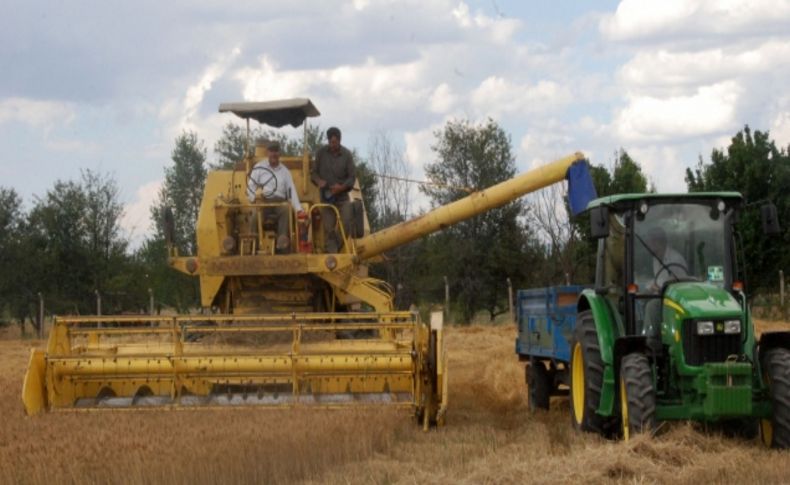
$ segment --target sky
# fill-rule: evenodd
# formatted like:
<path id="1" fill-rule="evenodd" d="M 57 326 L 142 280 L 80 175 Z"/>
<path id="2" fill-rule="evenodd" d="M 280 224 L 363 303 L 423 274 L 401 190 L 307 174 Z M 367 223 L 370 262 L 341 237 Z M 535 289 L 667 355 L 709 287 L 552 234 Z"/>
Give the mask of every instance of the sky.
<path id="1" fill-rule="evenodd" d="M 423 178 L 423 165 L 436 161 L 431 148 L 437 131 L 449 120 L 496 121 L 510 136 L 519 172 L 581 150 L 595 164 L 610 166 L 621 147 L 637 160 L 659 192 L 685 191 L 684 169 L 729 144 L 730 138 L 745 125 L 769 132 L 779 146 L 790 146 L 790 0 L 633 0 L 589 2 L 413 0 L 280 1 L 236 0 L 117 1 L 113 0 L 0 0 L 0 186 L 15 188 L 29 209 L 58 180 L 76 180 L 86 168 L 115 177 L 125 209 L 121 227 L 138 244 L 149 230 L 149 207 L 157 197 L 176 137 L 185 130 L 196 131 L 207 147 L 209 160 L 217 159 L 212 147 L 233 114 L 218 114 L 219 103 L 308 96 L 323 114 L 316 121 L 323 129 L 336 124 L 343 130 L 343 143 L 364 155 L 375 133 L 383 133 L 404 152 L 413 178 Z"/>

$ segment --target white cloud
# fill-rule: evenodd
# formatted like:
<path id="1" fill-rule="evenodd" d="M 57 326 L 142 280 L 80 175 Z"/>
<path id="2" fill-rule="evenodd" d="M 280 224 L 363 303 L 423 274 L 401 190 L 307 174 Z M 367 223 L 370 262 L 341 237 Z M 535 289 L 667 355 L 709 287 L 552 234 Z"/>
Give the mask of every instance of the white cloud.
<path id="1" fill-rule="evenodd" d="M 69 102 L 41 100 L 15 97 L 0 100 L 0 124 L 18 122 L 37 128 L 50 128 L 56 125 L 62 125 L 72 123 L 76 117 L 76 108 L 74 104 Z"/>
<path id="2" fill-rule="evenodd" d="M 658 192 L 687 192 L 687 187 L 685 181 L 685 171 L 687 164 L 682 160 L 677 147 L 660 145 L 650 145 L 642 147 L 634 147 L 628 151 L 632 158 L 637 161 L 648 178 L 648 186 L 654 183 Z"/>
<path id="3" fill-rule="evenodd" d="M 724 80 L 764 74 L 769 75 L 790 66 L 790 39 L 786 40 L 771 40 L 752 48 L 740 49 L 733 47 L 722 47 L 697 51 L 669 51 L 665 49 L 640 51 L 619 70 L 619 79 L 631 89 L 648 89 L 659 91 L 675 87 L 695 87 L 702 84 L 710 84 Z"/>
<path id="4" fill-rule="evenodd" d="M 621 139 L 628 142 L 638 141 L 684 139 L 698 136 L 715 134 L 732 130 L 738 123 L 736 116 L 736 106 L 742 91 L 737 82 L 727 81 L 713 85 L 701 87 L 694 94 L 686 96 L 661 97 L 632 95 L 628 97 L 628 105 L 617 114 L 613 123 L 614 130 Z"/>
<path id="5" fill-rule="evenodd" d="M 770 127 L 770 133 L 771 137 L 775 142 L 778 147 L 788 149 L 790 146 L 790 111 L 783 111 L 776 115 Z"/>
<path id="6" fill-rule="evenodd" d="M 405 153 L 406 159 L 412 168 L 411 172 L 422 176 L 424 173 L 424 168 L 425 164 L 434 162 L 434 153 L 431 149 L 431 145 L 435 143 L 434 131 L 441 128 L 441 125 L 435 125 L 422 130 L 404 133 L 405 149 Z"/>
<path id="7" fill-rule="evenodd" d="M 447 113 L 453 108 L 457 101 L 457 97 L 453 92 L 452 88 L 446 83 L 442 83 L 435 89 L 431 95 L 429 105 L 432 112 L 440 114 Z"/>
<path id="8" fill-rule="evenodd" d="M 571 95 L 568 88 L 553 81 L 543 80 L 533 85 L 516 83 L 498 76 L 489 76 L 471 94 L 471 104 L 477 114 L 481 116 L 488 116 L 497 117 L 502 114 L 515 113 L 519 114 L 546 111 L 559 108 L 571 101 Z"/>
<path id="9" fill-rule="evenodd" d="M 467 3 L 461 2 L 450 12 L 459 26 L 466 29 L 475 28 L 484 31 L 488 36 L 491 41 L 497 44 L 504 44 L 510 41 L 513 36 L 521 26 L 521 20 L 510 18 L 495 18 L 485 15 L 479 11 L 474 14 L 472 14 Z"/>
<path id="10" fill-rule="evenodd" d="M 666 0 L 659 2 L 646 2 L 642 0 L 622 0 L 613 14 L 604 16 L 600 21 L 599 28 L 604 37 L 616 41 L 629 41 L 641 39 L 654 39 L 660 42 L 669 42 L 679 34 L 698 37 L 709 34 L 719 34 L 732 35 L 737 33 L 760 35 L 774 27 L 790 24 L 790 2 L 786 0 Z"/>
<path id="11" fill-rule="evenodd" d="M 233 62 L 241 53 L 240 47 L 236 46 L 230 50 L 228 54 L 221 57 L 207 66 L 203 71 L 200 77 L 194 84 L 187 86 L 183 97 L 166 103 L 160 111 L 160 118 L 167 118 L 174 119 L 170 134 L 177 133 L 183 130 L 197 130 L 198 119 L 197 114 L 205 95 L 209 91 L 216 80 L 222 77 Z"/>
<path id="12" fill-rule="evenodd" d="M 382 117 L 392 117 L 399 112 L 411 115 L 425 108 L 426 101 L 431 95 L 431 88 L 428 84 L 426 69 L 428 64 L 422 56 L 411 62 L 391 64 L 381 64 L 371 57 L 358 65 L 344 65 L 329 69 L 281 70 L 275 62 L 264 56 L 258 67 L 246 67 L 235 71 L 234 78 L 242 83 L 244 100 L 263 100 L 294 97 L 311 97 L 322 112 L 332 113 L 332 123 L 345 126 L 378 124 Z"/>
<path id="13" fill-rule="evenodd" d="M 136 247 L 140 245 L 145 237 L 151 230 L 151 214 L 150 209 L 156 201 L 163 183 L 163 180 L 155 180 L 147 183 L 137 188 L 133 201 L 125 206 L 123 215 L 120 221 L 120 226 L 126 231 L 130 238 L 132 246 Z"/>

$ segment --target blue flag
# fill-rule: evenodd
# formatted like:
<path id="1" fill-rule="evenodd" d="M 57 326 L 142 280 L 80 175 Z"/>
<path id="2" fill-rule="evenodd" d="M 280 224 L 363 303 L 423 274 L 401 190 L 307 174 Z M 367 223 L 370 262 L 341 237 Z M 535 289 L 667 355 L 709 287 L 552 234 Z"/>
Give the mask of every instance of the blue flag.
<path id="1" fill-rule="evenodd" d="M 573 163 L 568 170 L 566 177 L 568 181 L 568 193 L 569 205 L 573 216 L 577 215 L 581 212 L 585 210 L 589 202 L 598 197 L 589 171 L 588 162 L 586 160 Z"/>

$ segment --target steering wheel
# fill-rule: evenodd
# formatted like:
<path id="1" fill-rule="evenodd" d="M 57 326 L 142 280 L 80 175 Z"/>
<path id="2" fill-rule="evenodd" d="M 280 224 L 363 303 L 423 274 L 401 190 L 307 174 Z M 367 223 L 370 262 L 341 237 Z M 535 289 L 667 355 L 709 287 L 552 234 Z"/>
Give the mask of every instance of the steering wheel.
<path id="1" fill-rule="evenodd" d="M 669 269 L 674 266 L 682 270 L 687 277 L 689 274 L 689 270 L 683 264 L 675 262 L 669 262 L 671 263 L 664 264 L 660 270 L 656 274 L 653 281 L 653 286 L 660 289 L 660 285 L 658 283 L 658 279 L 662 272 L 667 271 L 675 281 L 681 278 L 675 274 Z"/>
<path id="2" fill-rule="evenodd" d="M 272 170 L 267 167 L 258 165 L 254 167 L 250 173 L 249 180 L 252 182 L 254 191 L 259 188 L 261 189 L 264 199 L 272 197 L 276 191 L 277 187 L 277 179 Z M 260 171 L 260 177 L 262 181 L 258 180 L 255 175 L 255 171 Z M 267 191 L 267 186 L 269 187 Z"/>

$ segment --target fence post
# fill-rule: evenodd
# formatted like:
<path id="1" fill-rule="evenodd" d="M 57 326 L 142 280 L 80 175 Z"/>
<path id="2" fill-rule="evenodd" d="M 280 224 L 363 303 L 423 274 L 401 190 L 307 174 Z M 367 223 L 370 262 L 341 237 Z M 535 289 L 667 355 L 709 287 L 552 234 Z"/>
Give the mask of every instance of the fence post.
<path id="1" fill-rule="evenodd" d="M 785 293 L 784 289 L 785 283 L 784 279 L 783 270 L 779 270 L 779 277 L 780 299 L 780 306 L 782 313 L 783 318 L 786 318 L 785 301 Z"/>
<path id="2" fill-rule="evenodd" d="M 98 289 L 95 289 L 96 303 L 96 312 L 97 316 L 101 316 L 102 314 L 101 301 L 101 295 Z"/>
<path id="3" fill-rule="evenodd" d="M 37 330 L 38 334 L 38 338 L 42 339 L 44 335 L 44 303 L 43 294 L 40 292 L 38 292 L 39 307 L 38 310 L 38 326 Z"/>
<path id="4" fill-rule="evenodd" d="M 449 323 L 450 311 L 449 301 L 450 302 L 449 284 L 447 276 L 443 276 L 445 288 L 445 321 Z"/>
<path id="5" fill-rule="evenodd" d="M 513 302 L 513 290 L 511 280 L 508 276 L 507 280 L 508 292 L 508 305 L 510 321 L 511 323 L 515 324 Z"/>
<path id="6" fill-rule="evenodd" d="M 149 315 L 153 315 L 154 313 L 154 299 L 153 292 L 151 288 L 148 288 L 149 302 Z"/>

